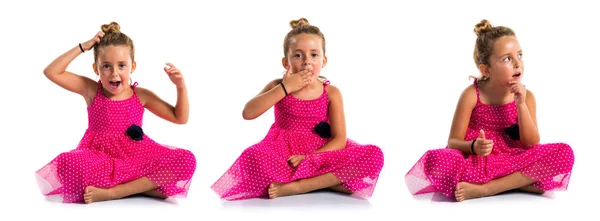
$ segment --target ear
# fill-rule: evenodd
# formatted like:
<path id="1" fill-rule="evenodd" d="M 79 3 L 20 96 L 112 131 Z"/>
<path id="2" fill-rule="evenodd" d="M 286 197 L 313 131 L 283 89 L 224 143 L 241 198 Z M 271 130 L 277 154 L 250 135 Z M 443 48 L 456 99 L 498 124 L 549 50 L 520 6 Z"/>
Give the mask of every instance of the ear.
<path id="1" fill-rule="evenodd" d="M 481 75 L 489 78 L 491 73 L 490 70 L 489 66 L 484 64 L 480 64 L 478 67 L 479 71 L 480 71 Z"/>
<path id="2" fill-rule="evenodd" d="M 324 58 L 323 57 L 323 62 L 322 67 L 325 67 L 327 63 L 327 56 L 323 56 Z"/>
<path id="3" fill-rule="evenodd" d="M 94 73 L 96 73 L 96 75 L 99 75 L 97 68 L 97 67 L 96 63 L 92 63 L 94 64 L 92 65 Z"/>
<path id="4" fill-rule="evenodd" d="M 133 60 L 132 65 L 131 74 L 135 71 L 136 67 L 136 62 L 134 61 Z"/>
<path id="5" fill-rule="evenodd" d="M 286 58 L 284 56 L 282 59 L 282 66 L 287 70 L 289 68 L 289 64 Z"/>

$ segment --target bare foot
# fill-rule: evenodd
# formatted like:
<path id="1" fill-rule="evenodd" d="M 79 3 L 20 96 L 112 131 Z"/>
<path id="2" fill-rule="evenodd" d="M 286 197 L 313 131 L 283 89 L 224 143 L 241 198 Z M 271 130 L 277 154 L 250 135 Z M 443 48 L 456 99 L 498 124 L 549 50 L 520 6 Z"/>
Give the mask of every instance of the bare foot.
<path id="1" fill-rule="evenodd" d="M 93 202 L 97 202 L 116 199 L 116 197 L 114 193 L 109 189 L 99 188 L 91 186 L 89 186 L 85 188 L 84 193 L 84 199 L 85 203 L 89 204 Z"/>
<path id="2" fill-rule="evenodd" d="M 337 185 L 335 186 L 329 187 L 329 189 L 339 192 L 348 194 L 352 194 L 352 191 L 349 190 L 345 187 L 340 184 L 341 185 Z"/>
<path id="3" fill-rule="evenodd" d="M 545 191 L 539 189 L 531 185 L 527 185 L 529 186 L 526 186 L 519 188 L 519 190 L 532 193 L 543 194 Z"/>
<path id="4" fill-rule="evenodd" d="M 144 195 L 157 198 L 162 199 L 166 199 L 169 197 L 161 193 L 155 189 L 153 190 L 148 191 L 141 193 Z"/>
<path id="5" fill-rule="evenodd" d="M 455 192 L 455 197 L 458 202 L 468 199 L 483 197 L 488 195 L 488 192 L 486 188 L 482 185 L 473 184 L 466 182 L 461 182 L 457 184 Z"/>
<path id="6" fill-rule="evenodd" d="M 268 192 L 271 199 L 278 197 L 293 195 L 299 194 L 302 192 L 297 182 L 284 183 L 274 182 L 269 185 L 269 187 Z"/>

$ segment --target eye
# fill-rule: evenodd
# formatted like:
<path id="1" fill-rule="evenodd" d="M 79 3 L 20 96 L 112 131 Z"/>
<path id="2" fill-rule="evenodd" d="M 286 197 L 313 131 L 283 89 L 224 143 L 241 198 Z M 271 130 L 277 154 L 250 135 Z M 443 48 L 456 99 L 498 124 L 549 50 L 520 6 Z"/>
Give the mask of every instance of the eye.
<path id="1" fill-rule="evenodd" d="M 513 59 L 511 57 L 507 57 L 505 58 L 501 61 L 506 62 L 511 61 Z"/>
<path id="2" fill-rule="evenodd" d="M 103 67 L 104 68 L 106 69 L 110 67 L 110 65 L 106 64 L 104 64 Z"/>
<path id="3" fill-rule="evenodd" d="M 314 53 L 313 52 L 312 57 L 318 57 L 320 55 L 316 53 Z"/>
<path id="4" fill-rule="evenodd" d="M 520 60 L 523 56 L 523 55 L 521 52 L 518 56 Z"/>
<path id="5" fill-rule="evenodd" d="M 122 68 L 126 67 L 126 65 L 122 64 L 120 64 L 119 67 Z"/>

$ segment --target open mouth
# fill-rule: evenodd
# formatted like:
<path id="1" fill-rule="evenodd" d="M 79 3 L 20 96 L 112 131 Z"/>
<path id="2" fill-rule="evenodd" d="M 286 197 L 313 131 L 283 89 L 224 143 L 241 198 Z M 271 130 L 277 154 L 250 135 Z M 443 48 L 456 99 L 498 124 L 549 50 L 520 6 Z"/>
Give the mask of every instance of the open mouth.
<path id="1" fill-rule="evenodd" d="M 111 87 L 113 90 L 118 89 L 121 84 L 121 81 L 109 81 L 109 83 Z"/>
<path id="2" fill-rule="evenodd" d="M 521 75 L 521 73 L 516 73 L 518 74 L 514 74 L 513 77 L 514 78 L 519 78 Z"/>

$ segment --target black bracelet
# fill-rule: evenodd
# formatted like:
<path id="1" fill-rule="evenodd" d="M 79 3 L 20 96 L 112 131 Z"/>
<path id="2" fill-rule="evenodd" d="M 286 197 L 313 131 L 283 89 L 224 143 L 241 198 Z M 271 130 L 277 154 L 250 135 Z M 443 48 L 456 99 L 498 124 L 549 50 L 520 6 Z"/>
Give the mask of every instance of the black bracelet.
<path id="1" fill-rule="evenodd" d="M 85 51 L 82 46 L 80 42 L 79 44 L 79 48 L 81 49 L 82 53 L 85 53 Z"/>
<path id="2" fill-rule="evenodd" d="M 280 84 L 282 87 L 284 91 L 286 96 L 288 96 L 288 93 L 283 83 L 284 82 L 280 82 Z"/>
<path id="3" fill-rule="evenodd" d="M 474 155 L 477 155 L 474 150 L 474 144 L 476 141 L 477 140 L 473 140 L 473 142 L 471 144 L 471 150 Z"/>

